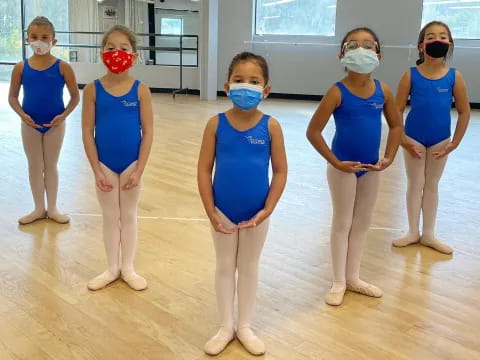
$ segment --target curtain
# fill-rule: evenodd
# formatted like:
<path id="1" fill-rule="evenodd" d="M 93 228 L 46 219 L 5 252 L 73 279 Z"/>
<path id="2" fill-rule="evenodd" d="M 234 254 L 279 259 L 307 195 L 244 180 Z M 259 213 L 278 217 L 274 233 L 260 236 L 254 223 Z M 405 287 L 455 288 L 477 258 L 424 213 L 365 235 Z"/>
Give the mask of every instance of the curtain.
<path id="1" fill-rule="evenodd" d="M 69 5 L 70 31 L 78 31 L 99 32 L 99 3 L 95 0 L 69 0 Z M 96 48 L 72 48 L 72 51 L 77 51 L 77 62 L 97 63 L 99 59 L 99 50 Z M 70 34 L 70 44 L 100 45 L 102 35 L 77 34 Z"/>
<path id="2" fill-rule="evenodd" d="M 131 0 L 125 0 L 125 25 L 132 29 L 136 34 L 143 33 L 148 33 L 148 5 L 145 1 Z M 137 36 L 137 46 L 149 46 L 149 41 L 148 36 Z M 140 62 L 144 62 L 145 59 L 148 59 L 148 51 L 144 50 L 145 51 L 138 51 L 139 53 Z"/>

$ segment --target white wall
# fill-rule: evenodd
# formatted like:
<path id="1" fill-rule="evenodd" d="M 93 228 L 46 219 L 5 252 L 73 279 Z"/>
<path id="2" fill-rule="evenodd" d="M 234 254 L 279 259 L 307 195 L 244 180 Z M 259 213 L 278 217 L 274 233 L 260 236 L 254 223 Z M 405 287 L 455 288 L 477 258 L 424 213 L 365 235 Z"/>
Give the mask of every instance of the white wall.
<path id="1" fill-rule="evenodd" d="M 231 60 L 236 54 L 244 50 L 251 50 L 249 45 L 245 45 L 243 41 L 252 39 L 253 13 L 253 0 L 220 0 L 219 5 L 218 38 L 218 90 L 223 91 L 223 85 L 227 77 L 228 67 Z M 279 90 L 275 88 L 275 93 Z M 272 59 L 268 59 L 270 63 Z"/>
<path id="2" fill-rule="evenodd" d="M 243 50 L 253 51 L 266 57 L 270 67 L 272 91 L 278 93 L 323 95 L 330 86 L 341 78 L 344 73 L 338 61 L 339 48 L 328 46 L 321 47 L 294 45 L 284 45 L 244 44 L 244 40 L 262 40 L 300 42 L 340 43 L 345 33 L 357 26 L 368 26 L 378 33 L 381 43 L 388 45 L 402 45 L 415 44 L 421 24 L 422 0 L 400 0 L 396 1 L 364 0 L 337 0 L 336 36 L 332 38 L 324 37 L 258 37 L 253 35 L 254 0 L 221 0 L 220 4 L 219 33 L 219 51 L 218 68 L 219 72 L 218 89 L 223 91 L 223 84 L 226 79 L 228 66 L 233 56 Z M 417 58 L 415 52 L 407 49 L 398 49 L 384 48 L 382 64 L 374 76 L 386 82 L 395 90 L 400 76 L 405 70 L 414 65 Z M 480 102 L 480 74 L 476 61 L 480 53 L 479 49 L 455 49 L 452 65 L 460 70 L 466 79 L 471 102 Z M 480 46 L 480 41 L 455 41 L 456 46 Z"/>
<path id="3" fill-rule="evenodd" d="M 104 18 L 103 13 L 104 7 L 109 7 L 116 8 L 117 12 L 117 24 L 125 24 L 125 0 L 105 0 L 101 3 L 99 3 L 99 17 L 100 31 L 103 31 L 103 22 Z"/>
<path id="4" fill-rule="evenodd" d="M 151 87 L 158 88 L 179 88 L 179 68 L 175 67 L 139 65 L 135 65 L 131 71 L 131 74 L 136 78 Z M 104 64 L 75 63 L 71 63 L 73 69 L 77 77 L 77 82 L 80 84 L 86 84 L 104 75 L 106 71 Z M 183 73 L 183 87 L 191 89 L 200 89 L 198 68 L 184 68 Z"/>

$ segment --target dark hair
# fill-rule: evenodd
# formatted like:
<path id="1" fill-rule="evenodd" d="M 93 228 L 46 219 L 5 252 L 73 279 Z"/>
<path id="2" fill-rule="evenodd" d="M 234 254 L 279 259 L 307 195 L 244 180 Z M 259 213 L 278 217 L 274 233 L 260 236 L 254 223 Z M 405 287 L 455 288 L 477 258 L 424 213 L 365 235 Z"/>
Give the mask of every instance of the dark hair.
<path id="1" fill-rule="evenodd" d="M 269 70 L 267 62 L 263 56 L 248 52 L 245 51 L 236 55 L 232 60 L 229 67 L 228 72 L 228 81 L 230 78 L 236 65 L 242 62 L 250 61 L 254 62 L 261 68 L 263 77 L 265 81 L 265 85 L 267 85 L 269 80 Z"/>
<path id="2" fill-rule="evenodd" d="M 447 54 L 444 58 L 444 62 L 447 58 L 447 57 L 451 57 L 452 54 L 454 49 L 454 43 L 450 28 L 449 29 L 448 25 L 443 22 L 439 21 L 431 21 L 422 28 L 419 34 L 417 45 L 417 47 L 419 54 L 419 58 L 416 62 L 417 66 L 418 65 L 422 64 L 425 60 L 424 54 L 420 49 L 420 45 L 423 44 L 426 33 L 429 27 L 433 26 L 434 25 L 438 25 L 444 27 L 447 31 L 451 45 Z"/>
<path id="3" fill-rule="evenodd" d="M 112 33 L 117 32 L 125 35 L 128 39 L 132 47 L 134 53 L 138 50 L 137 49 L 136 43 L 137 45 L 136 35 L 131 29 L 125 26 L 121 25 L 114 25 L 105 32 L 102 39 L 102 52 L 107 42 L 109 37 Z"/>
<path id="4" fill-rule="evenodd" d="M 53 38 L 55 38 L 55 29 L 53 24 L 47 17 L 41 16 L 36 16 L 28 26 L 27 29 L 27 36 L 28 36 L 30 29 L 30 28 L 32 25 L 43 26 L 49 26 L 53 34 Z"/>
<path id="5" fill-rule="evenodd" d="M 346 34 L 341 42 L 340 47 L 341 45 L 340 52 L 342 55 L 344 52 L 344 44 L 350 35 L 354 34 L 354 33 L 362 31 L 367 32 L 372 35 L 372 36 L 377 44 L 377 49 L 376 53 L 379 54 L 381 53 L 380 41 L 376 33 L 371 29 L 367 27 L 359 27 L 350 31 Z"/>

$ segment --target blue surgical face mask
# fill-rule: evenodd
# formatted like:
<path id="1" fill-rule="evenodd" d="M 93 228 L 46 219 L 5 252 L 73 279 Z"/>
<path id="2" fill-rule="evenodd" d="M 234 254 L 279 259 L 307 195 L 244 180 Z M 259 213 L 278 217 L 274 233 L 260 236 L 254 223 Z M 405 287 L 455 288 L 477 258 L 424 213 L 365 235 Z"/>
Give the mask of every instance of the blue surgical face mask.
<path id="1" fill-rule="evenodd" d="M 344 65 L 350 70 L 357 73 L 366 74 L 373 72 L 377 68 L 379 64 L 379 60 L 377 55 L 374 51 L 365 49 L 361 47 L 353 50 L 346 51 L 344 57 L 339 61 Z"/>
<path id="2" fill-rule="evenodd" d="M 231 83 L 228 95 L 232 101 L 234 105 L 242 110 L 250 110 L 258 106 L 261 101 L 262 101 L 264 88 L 259 85 L 255 85 L 247 83 Z"/>

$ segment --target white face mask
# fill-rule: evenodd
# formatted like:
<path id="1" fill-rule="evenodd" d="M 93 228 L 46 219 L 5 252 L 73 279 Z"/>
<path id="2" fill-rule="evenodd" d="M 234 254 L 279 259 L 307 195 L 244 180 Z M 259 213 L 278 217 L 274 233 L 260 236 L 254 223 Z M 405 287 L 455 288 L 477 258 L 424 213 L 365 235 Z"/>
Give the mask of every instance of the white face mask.
<path id="1" fill-rule="evenodd" d="M 339 61 L 344 65 L 350 70 L 357 73 L 366 74 L 373 72 L 379 65 L 379 60 L 377 55 L 374 51 L 365 49 L 361 47 L 353 50 L 346 51 L 344 57 Z"/>
<path id="2" fill-rule="evenodd" d="M 52 42 L 47 43 L 39 40 L 37 40 L 29 43 L 34 53 L 40 55 L 44 55 L 50 52 L 50 51 L 52 47 Z"/>

